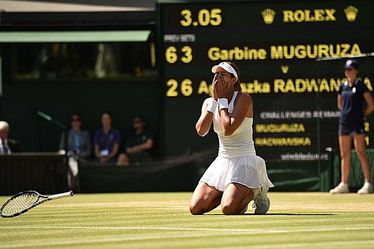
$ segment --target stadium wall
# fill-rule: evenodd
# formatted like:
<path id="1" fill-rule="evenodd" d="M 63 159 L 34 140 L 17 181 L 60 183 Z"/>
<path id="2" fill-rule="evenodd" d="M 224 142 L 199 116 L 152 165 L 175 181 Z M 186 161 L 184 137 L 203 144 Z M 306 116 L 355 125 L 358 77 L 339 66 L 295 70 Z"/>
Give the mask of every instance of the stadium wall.
<path id="1" fill-rule="evenodd" d="M 36 115 L 36 111 L 40 110 L 47 113 L 57 120 L 69 125 L 71 114 L 75 112 L 79 113 L 82 117 L 85 126 L 89 131 L 94 131 L 100 127 L 100 114 L 104 111 L 108 111 L 112 113 L 114 127 L 122 131 L 126 136 L 131 130 L 131 116 L 138 114 L 142 114 L 146 119 L 149 124 L 149 127 L 157 133 L 160 129 L 161 113 L 162 113 L 161 106 L 160 90 L 158 81 L 138 82 L 121 82 L 79 83 L 65 82 L 64 81 L 57 83 L 44 83 L 40 82 L 26 83 L 16 83 L 4 84 L 3 89 L 3 95 L 0 99 L 1 107 L 1 111 L 0 116 L 11 124 L 11 136 L 22 142 L 22 147 L 24 151 L 57 151 L 61 133 L 61 129 L 47 122 Z"/>

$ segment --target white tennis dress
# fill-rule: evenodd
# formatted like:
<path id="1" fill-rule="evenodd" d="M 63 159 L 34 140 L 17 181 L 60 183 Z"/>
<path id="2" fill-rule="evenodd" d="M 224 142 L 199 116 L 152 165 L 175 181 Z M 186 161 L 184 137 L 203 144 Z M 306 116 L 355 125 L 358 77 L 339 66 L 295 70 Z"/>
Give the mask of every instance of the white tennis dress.
<path id="1" fill-rule="evenodd" d="M 273 187 L 273 185 L 269 179 L 267 174 L 265 161 L 260 157 L 256 155 L 256 153 L 252 136 L 253 132 L 252 128 L 253 118 L 246 117 L 241 124 L 231 136 L 225 136 L 221 124 L 221 120 L 219 114 L 219 105 L 214 114 L 213 122 L 214 130 L 217 134 L 219 139 L 219 149 L 218 156 L 211 164 L 202 177 L 200 181 L 214 187 L 218 190 L 223 192 L 227 185 L 231 183 L 238 183 L 252 189 L 264 187 Z M 229 114 L 232 115 L 234 109 L 234 105 L 238 92 L 235 91 L 228 110 Z"/>

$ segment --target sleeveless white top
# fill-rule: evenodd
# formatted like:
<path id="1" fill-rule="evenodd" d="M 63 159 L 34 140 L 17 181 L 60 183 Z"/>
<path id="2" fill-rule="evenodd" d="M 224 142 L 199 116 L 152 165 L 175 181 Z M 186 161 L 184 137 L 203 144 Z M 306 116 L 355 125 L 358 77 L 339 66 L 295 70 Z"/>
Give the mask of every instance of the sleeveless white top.
<path id="1" fill-rule="evenodd" d="M 252 126 L 253 122 L 253 118 L 245 117 L 243 121 L 233 134 L 229 136 L 225 136 L 222 127 L 221 123 L 221 119 L 219 115 L 219 105 L 214 113 L 213 124 L 214 130 L 217 134 L 219 139 L 219 151 L 218 155 L 223 157 L 230 158 L 246 156 L 255 156 L 256 154 L 253 139 L 253 131 Z M 235 91 L 229 105 L 228 111 L 230 116 L 231 116 L 234 110 L 234 102 L 239 92 Z"/>

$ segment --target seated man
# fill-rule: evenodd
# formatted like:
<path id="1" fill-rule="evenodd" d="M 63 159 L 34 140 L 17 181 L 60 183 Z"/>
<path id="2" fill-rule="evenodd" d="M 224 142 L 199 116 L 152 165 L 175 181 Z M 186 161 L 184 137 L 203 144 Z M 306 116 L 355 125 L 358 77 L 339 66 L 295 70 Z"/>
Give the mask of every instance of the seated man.
<path id="1" fill-rule="evenodd" d="M 9 134 L 9 124 L 5 121 L 0 121 L 0 154 L 9 154 L 17 152 L 21 152 L 21 147 L 19 142 L 15 140 L 11 139 L 8 138 Z"/>
<path id="2" fill-rule="evenodd" d="M 115 164 L 117 161 L 117 156 L 119 151 L 119 147 L 121 142 L 120 132 L 117 130 L 112 128 L 112 117 L 110 113 L 104 112 L 101 117 L 102 129 L 98 130 L 95 134 L 94 138 L 95 148 L 95 155 L 99 162 L 103 164 L 107 163 L 111 164 Z"/>
<path id="3" fill-rule="evenodd" d="M 118 165 L 125 165 L 123 166 L 129 165 L 130 161 L 133 162 L 137 162 L 145 160 L 151 158 L 151 151 L 154 145 L 154 141 L 153 137 L 150 132 L 145 129 L 146 125 L 144 118 L 140 116 L 134 116 L 132 123 L 133 132 L 132 136 L 127 139 L 126 144 L 125 153 L 121 153 L 118 159 Z"/>

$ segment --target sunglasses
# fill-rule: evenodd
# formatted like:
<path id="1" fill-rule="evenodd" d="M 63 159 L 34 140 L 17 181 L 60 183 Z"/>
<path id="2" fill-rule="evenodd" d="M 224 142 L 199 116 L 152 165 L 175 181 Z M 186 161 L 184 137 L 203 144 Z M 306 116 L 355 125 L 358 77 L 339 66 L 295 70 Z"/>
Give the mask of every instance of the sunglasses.
<path id="1" fill-rule="evenodd" d="M 74 118 L 70 121 L 75 122 L 79 122 L 82 121 L 78 118 Z"/>

